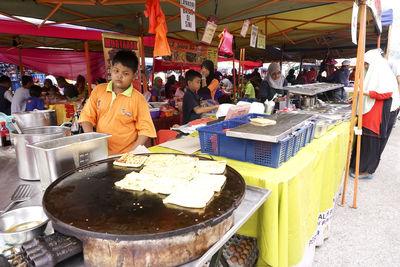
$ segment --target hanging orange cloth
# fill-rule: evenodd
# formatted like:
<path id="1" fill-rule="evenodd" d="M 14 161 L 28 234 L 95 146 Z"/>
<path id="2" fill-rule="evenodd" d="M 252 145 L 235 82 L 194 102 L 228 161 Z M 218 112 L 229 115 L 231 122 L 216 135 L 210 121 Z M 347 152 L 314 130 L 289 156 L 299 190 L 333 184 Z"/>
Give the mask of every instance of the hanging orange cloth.
<path id="1" fill-rule="evenodd" d="M 147 0 L 145 5 L 147 9 L 144 12 L 145 16 L 149 19 L 149 28 L 148 33 L 155 34 L 155 40 L 153 56 L 155 57 L 171 55 L 170 47 L 167 40 L 167 35 L 166 37 L 168 31 L 164 15 L 161 8 L 159 0 Z"/>

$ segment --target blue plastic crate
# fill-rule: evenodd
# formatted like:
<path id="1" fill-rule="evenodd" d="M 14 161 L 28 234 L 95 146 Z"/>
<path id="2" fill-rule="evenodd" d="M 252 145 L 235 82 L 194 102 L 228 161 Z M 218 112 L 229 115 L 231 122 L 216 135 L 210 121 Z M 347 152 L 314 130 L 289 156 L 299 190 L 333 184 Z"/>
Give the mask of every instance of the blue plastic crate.
<path id="1" fill-rule="evenodd" d="M 277 168 L 283 163 L 287 161 L 288 157 L 287 156 L 288 148 L 292 147 L 294 136 L 290 135 L 277 143 L 258 141 L 248 140 L 246 152 L 246 161 L 257 164 L 270 167 Z"/>
<path id="2" fill-rule="evenodd" d="M 307 138 L 307 142 L 310 143 L 313 141 L 316 127 L 317 120 L 312 120 L 311 122 L 311 126 L 308 133 Z"/>
<path id="3" fill-rule="evenodd" d="M 237 102 L 242 101 L 251 103 L 256 102 L 259 100 L 255 98 L 241 98 L 237 100 Z"/>
<path id="4" fill-rule="evenodd" d="M 298 129 L 293 133 L 294 137 L 294 144 L 292 154 L 293 157 L 302 147 L 306 146 L 305 145 L 306 135 L 308 127 L 307 125 Z"/>
<path id="5" fill-rule="evenodd" d="M 288 142 L 287 145 L 286 151 L 286 155 L 285 162 L 289 160 L 293 155 L 294 146 L 295 142 L 295 136 L 291 135 L 288 135 L 291 137 Z"/>
<path id="6" fill-rule="evenodd" d="M 239 138 L 231 137 L 226 136 L 226 133 L 222 130 L 233 128 L 245 123 L 233 120 L 229 120 L 207 126 L 202 127 L 198 129 L 200 141 L 201 148 L 202 152 L 218 156 L 223 156 L 225 157 L 242 161 L 246 161 L 245 154 L 246 149 L 246 145 L 248 140 Z"/>

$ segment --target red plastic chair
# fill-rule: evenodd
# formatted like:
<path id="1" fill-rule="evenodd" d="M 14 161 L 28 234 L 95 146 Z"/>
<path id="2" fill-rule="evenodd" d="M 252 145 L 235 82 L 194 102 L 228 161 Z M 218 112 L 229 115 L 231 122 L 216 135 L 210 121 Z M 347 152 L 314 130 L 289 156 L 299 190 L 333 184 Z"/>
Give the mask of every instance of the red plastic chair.
<path id="1" fill-rule="evenodd" d="M 158 145 L 165 142 L 175 138 L 178 134 L 176 131 L 164 129 L 162 129 L 157 132 L 157 138 L 154 139 L 154 144 L 157 145 Z"/>

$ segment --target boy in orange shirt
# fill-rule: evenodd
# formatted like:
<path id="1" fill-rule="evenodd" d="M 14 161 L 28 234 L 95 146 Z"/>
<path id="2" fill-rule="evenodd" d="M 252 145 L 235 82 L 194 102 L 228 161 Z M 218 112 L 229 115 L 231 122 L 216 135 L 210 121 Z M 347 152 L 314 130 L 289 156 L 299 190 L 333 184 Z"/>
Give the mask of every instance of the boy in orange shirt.
<path id="1" fill-rule="evenodd" d="M 111 81 L 107 84 L 100 84 L 94 89 L 82 111 L 79 120 L 84 132 L 92 132 L 95 125 L 97 132 L 107 133 L 113 135 L 108 140 L 109 155 L 126 153 L 147 142 L 148 138 L 155 138 L 156 134 L 147 103 L 141 93 L 134 89 L 132 83 L 137 76 L 138 64 L 138 58 L 133 52 L 126 50 L 122 50 L 117 53 L 112 61 L 111 76 Z"/>

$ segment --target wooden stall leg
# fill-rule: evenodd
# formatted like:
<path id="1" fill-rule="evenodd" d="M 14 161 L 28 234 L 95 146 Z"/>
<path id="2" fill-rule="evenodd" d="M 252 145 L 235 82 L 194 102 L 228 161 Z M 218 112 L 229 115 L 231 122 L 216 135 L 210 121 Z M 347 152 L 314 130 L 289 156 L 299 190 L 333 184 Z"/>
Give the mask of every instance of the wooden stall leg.
<path id="1" fill-rule="evenodd" d="M 347 158 L 345 174 L 342 195 L 342 199 L 341 204 L 343 207 L 345 200 L 346 188 L 349 171 L 351 155 L 352 145 L 354 137 L 355 131 L 354 132 L 355 121 L 357 102 L 359 102 L 358 108 L 358 112 L 359 116 L 358 119 L 357 140 L 356 155 L 355 178 L 354 191 L 353 208 L 356 208 L 357 191 L 359 170 L 359 155 L 361 143 L 362 118 L 363 102 L 363 90 L 364 68 L 365 41 L 366 29 L 366 6 L 364 1 L 361 8 L 360 25 L 360 31 L 358 41 L 357 59 L 353 97 L 352 112 L 350 124 L 350 134 L 349 138 Z"/>

